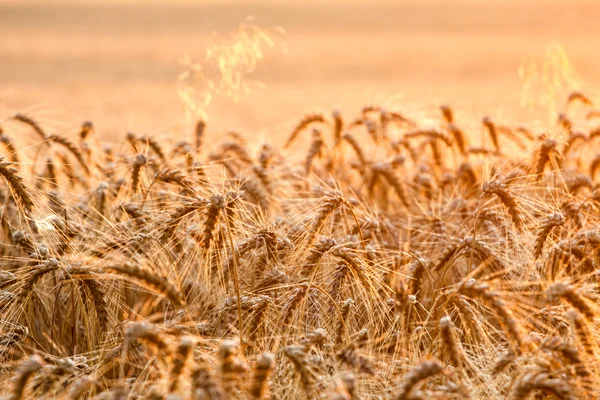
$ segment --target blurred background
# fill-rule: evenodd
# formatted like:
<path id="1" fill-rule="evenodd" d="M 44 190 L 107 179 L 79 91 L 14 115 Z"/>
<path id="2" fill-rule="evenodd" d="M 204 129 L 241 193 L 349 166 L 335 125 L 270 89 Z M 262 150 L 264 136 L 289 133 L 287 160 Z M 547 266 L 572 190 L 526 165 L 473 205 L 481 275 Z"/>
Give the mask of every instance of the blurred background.
<path id="1" fill-rule="evenodd" d="M 50 124 L 72 126 L 91 119 L 102 135 L 121 135 L 128 130 L 159 135 L 185 135 L 190 127 L 179 93 L 178 76 L 186 70 L 179 61 L 183 55 L 201 61 L 215 31 L 222 35 L 235 32 L 247 16 L 253 16 L 255 24 L 274 34 L 275 48 L 264 51 L 264 57 L 249 78 L 265 84 L 236 101 L 216 95 L 206 110 L 211 131 L 235 129 L 277 139 L 306 112 L 339 110 L 354 114 L 365 104 L 383 104 L 408 114 L 422 112 L 437 118 L 437 106 L 449 102 L 461 116 L 488 114 L 517 121 L 541 110 L 521 105 L 529 64 L 538 63 L 542 71 L 549 46 L 560 45 L 573 69 L 565 80 L 591 94 L 600 86 L 600 2 L 593 0 L 548 1 L 530 0 L 418 0 L 320 1 L 314 0 L 128 1 L 106 0 L 16 1 L 0 0 L 0 106 L 3 118 L 16 111 L 31 112 Z M 284 27 L 286 34 L 276 33 L 275 27 Z"/>

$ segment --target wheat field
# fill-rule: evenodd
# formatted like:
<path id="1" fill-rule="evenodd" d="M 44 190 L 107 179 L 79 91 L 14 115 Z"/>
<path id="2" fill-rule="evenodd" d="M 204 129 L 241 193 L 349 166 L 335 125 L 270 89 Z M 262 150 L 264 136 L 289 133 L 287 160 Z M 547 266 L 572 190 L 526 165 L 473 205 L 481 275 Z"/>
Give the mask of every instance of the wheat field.
<path id="1" fill-rule="evenodd" d="M 67 88 L 74 83 L 51 69 L 33 76 L 29 93 L 18 76 L 27 74 L 15 66 L 0 66 L 6 80 L 20 90 L 20 96 L 6 97 L 0 126 L 0 388 L 1 399 L 161 399 L 165 400 L 276 399 L 570 399 L 595 399 L 600 389 L 600 282 L 597 271 L 600 260 L 600 102 L 593 94 L 594 72 L 578 69 L 578 56 L 557 43 L 542 48 L 541 61 L 520 62 L 521 81 L 485 95 L 480 106 L 496 107 L 487 114 L 458 100 L 471 93 L 455 93 L 446 103 L 425 95 L 420 99 L 370 102 L 359 96 L 342 105 L 292 114 L 290 103 L 274 109 L 280 97 L 264 102 L 270 91 L 257 86 L 244 93 L 261 66 L 273 61 L 262 52 L 279 49 L 278 30 L 263 29 L 250 20 L 244 25 L 232 24 L 234 35 L 206 41 L 204 59 L 179 65 L 187 72 L 172 76 L 171 98 L 161 98 L 168 112 L 155 114 L 143 100 L 153 89 L 136 93 L 142 104 L 129 104 L 130 98 L 75 94 L 68 102 L 81 100 L 94 119 L 83 118 L 74 110 L 64 118 L 42 103 L 67 96 L 65 90 L 44 98 L 44 88 Z M 38 20 L 40 31 L 55 23 L 35 15 L 40 10 L 19 2 L 4 2 L 0 20 L 17 25 L 25 19 Z M 254 107 L 263 109 L 266 138 L 250 128 L 259 121 L 240 112 L 256 95 Z M 110 1 L 102 8 L 116 33 L 126 25 Z M 149 115 L 144 129 L 128 129 L 126 102 L 133 114 Z M 68 6 L 66 1 L 56 3 L 58 15 L 79 16 L 88 5 Z M 121 111 L 96 110 L 85 102 L 103 101 Z M 534 21 L 544 21 L 557 4 L 551 1 Z M 142 20 L 159 20 L 151 1 Z M 417 14 L 428 8 L 409 2 L 405 9 Z M 192 2 L 179 0 L 179 13 L 185 16 Z M 587 11 L 586 1 L 574 5 L 574 13 Z M 511 92 L 509 107 L 497 97 Z M 305 88 L 315 97 L 319 81 Z M 71 79 L 87 69 L 73 66 Z M 349 13 L 353 13 L 333 1 L 331 8 Z M 78 22 L 93 28 L 96 17 Z M 291 55 L 298 32 L 287 43 Z M 334 100 L 331 93 L 312 104 Z M 121 85 L 118 76 L 105 91 Z M 136 80 L 127 89 L 147 87 Z M 382 20 L 382 26 L 392 30 L 393 21 Z M 49 53 L 65 51 L 57 43 Z M 203 73 L 213 68 L 219 79 Z M 142 29 L 134 20 L 129 29 Z"/>

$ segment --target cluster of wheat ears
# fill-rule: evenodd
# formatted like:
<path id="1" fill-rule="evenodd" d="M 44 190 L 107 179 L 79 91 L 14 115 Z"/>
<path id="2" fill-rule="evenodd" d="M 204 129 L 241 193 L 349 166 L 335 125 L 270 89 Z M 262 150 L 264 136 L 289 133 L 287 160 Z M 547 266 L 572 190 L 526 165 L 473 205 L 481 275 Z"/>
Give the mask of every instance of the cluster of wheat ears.
<path id="1" fill-rule="evenodd" d="M 5 120 L 1 140 L 7 155 L 0 160 L 1 190 L 0 343 L 0 393 L 13 400 L 33 398 L 196 399 L 375 399 L 596 398 L 600 373 L 600 330 L 596 324 L 600 291 L 596 268 L 600 262 L 600 184 L 594 179 L 600 163 L 600 129 L 591 128 L 599 113 L 585 94 L 572 93 L 555 125 L 540 133 L 484 117 L 478 129 L 463 128 L 448 105 L 427 128 L 404 115 L 379 107 L 365 107 L 357 119 L 345 121 L 340 113 L 307 115 L 296 126 L 283 149 L 248 142 L 241 133 L 228 133 L 220 143 L 209 142 L 210 127 L 200 120 L 190 140 L 175 143 L 129 132 L 121 145 L 101 147 L 91 122 L 83 123 L 77 139 L 50 133 L 31 115 L 17 114 Z M 10 136 L 17 124 L 38 140 L 34 157 L 26 158 Z"/>

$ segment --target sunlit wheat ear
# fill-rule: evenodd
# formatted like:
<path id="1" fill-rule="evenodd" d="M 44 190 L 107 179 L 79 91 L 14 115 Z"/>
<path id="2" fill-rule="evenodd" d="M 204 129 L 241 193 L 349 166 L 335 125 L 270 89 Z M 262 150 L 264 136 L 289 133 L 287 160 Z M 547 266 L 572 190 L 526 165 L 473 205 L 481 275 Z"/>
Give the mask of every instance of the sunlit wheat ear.
<path id="1" fill-rule="evenodd" d="M 33 201 L 26 186 L 17 169 L 13 167 L 13 162 L 5 161 L 3 157 L 0 157 L 0 174 L 4 179 L 9 188 L 11 193 L 17 204 L 21 207 L 24 212 L 28 215 L 32 212 L 34 205 Z"/>
<path id="2" fill-rule="evenodd" d="M 404 136 L 405 139 L 411 139 L 415 138 L 424 137 L 435 140 L 440 140 L 444 142 L 448 147 L 452 147 L 452 139 L 446 135 L 442 132 L 434 129 L 428 129 L 426 130 L 418 130 L 407 132 Z"/>
<path id="3" fill-rule="evenodd" d="M 566 183 L 567 185 L 567 189 L 571 194 L 576 195 L 578 191 L 582 189 L 587 188 L 592 191 L 594 187 L 591 178 L 586 175 L 582 174 L 578 174 L 570 179 L 568 179 Z"/>
<path id="4" fill-rule="evenodd" d="M 517 357 L 512 350 L 507 351 L 498 358 L 492 368 L 491 373 L 492 376 L 495 376 L 505 371 L 517 358 Z"/>
<path id="5" fill-rule="evenodd" d="M 317 123 L 326 123 L 326 120 L 323 114 L 308 114 L 297 124 L 292 133 L 286 142 L 284 148 L 288 148 L 292 143 L 298 136 L 300 132 L 307 128 L 310 125 Z"/>
<path id="6" fill-rule="evenodd" d="M 299 377 L 305 395 L 308 400 L 316 399 L 315 384 L 317 380 L 317 374 L 311 366 L 307 358 L 304 346 L 288 346 L 283 349 L 284 355 L 291 361 Z"/>
<path id="7" fill-rule="evenodd" d="M 203 399 L 220 400 L 224 400 L 228 399 L 221 384 L 215 375 L 214 371 L 208 364 L 203 362 L 200 366 L 193 370 L 191 375 L 193 392 L 196 396 L 196 398 Z"/>
<path id="8" fill-rule="evenodd" d="M 565 157 L 575 148 L 577 144 L 585 143 L 588 139 L 587 135 L 581 132 L 574 132 L 569 135 L 569 136 L 563 148 L 562 153 Z"/>
<path id="9" fill-rule="evenodd" d="M 490 181 L 483 184 L 482 189 L 484 194 L 493 194 L 497 196 L 506 207 L 516 229 L 521 231 L 523 222 L 521 219 L 521 209 L 514 195 L 511 194 L 507 189 L 505 184 L 496 180 Z"/>
<path id="10" fill-rule="evenodd" d="M 593 181 L 595 178 L 595 176 L 599 166 L 600 166 L 600 154 L 597 154 L 592 160 L 590 164 L 589 171 L 590 176 Z"/>
<path id="11" fill-rule="evenodd" d="M 34 374 L 39 371 L 43 367 L 44 363 L 41 357 L 37 355 L 32 355 L 26 360 L 20 364 L 13 379 L 13 386 L 11 394 L 10 400 L 19 400 L 23 398 L 27 384 Z"/>
<path id="12" fill-rule="evenodd" d="M 208 206 L 207 214 L 202 237 L 202 244 L 204 248 L 209 248 L 213 238 L 213 234 L 220 217 L 221 213 L 224 209 L 226 205 L 226 201 L 225 197 L 219 194 L 215 194 L 210 198 Z"/>
<path id="13" fill-rule="evenodd" d="M 394 400 L 408 400 L 412 398 L 411 394 L 416 385 L 429 378 L 442 373 L 443 369 L 441 362 L 435 359 L 424 361 L 412 368 L 408 373 L 404 375 L 400 382 L 400 386 L 394 396 Z"/>
<path id="14" fill-rule="evenodd" d="M 230 392 L 235 384 L 241 380 L 248 370 L 248 367 L 244 361 L 238 356 L 239 346 L 237 342 L 230 340 L 226 340 L 221 343 L 219 350 L 219 354 L 221 373 L 221 380 L 225 391 Z"/>
<path id="15" fill-rule="evenodd" d="M 465 136 L 462 130 L 453 123 L 449 123 L 447 128 L 450 133 L 460 152 L 463 156 L 467 156 L 467 148 Z"/>
<path id="16" fill-rule="evenodd" d="M 439 324 L 443 348 L 443 354 L 446 354 L 451 363 L 456 368 L 461 368 L 463 364 L 463 353 L 459 343 L 456 338 L 455 327 L 450 317 L 446 316 L 440 319 Z"/>
<path id="17" fill-rule="evenodd" d="M 67 138 L 63 136 L 56 134 L 51 135 L 47 137 L 48 142 L 56 143 L 62 146 L 70 152 L 75 158 L 87 176 L 90 174 L 89 168 L 80 149 L 72 142 Z"/>
<path id="18" fill-rule="evenodd" d="M 595 317 L 595 312 L 587 302 L 578 294 L 573 286 L 569 284 L 561 282 L 557 282 L 552 284 L 547 288 L 546 293 L 549 302 L 553 302 L 561 298 L 565 300 L 585 316 L 588 320 L 593 321 Z"/>
<path id="19" fill-rule="evenodd" d="M 195 151 L 198 152 L 202 148 L 203 140 L 206 128 L 206 123 L 203 119 L 199 119 L 196 123 L 194 134 L 194 141 Z"/>
<path id="20" fill-rule="evenodd" d="M 450 106 L 446 104 L 443 105 L 439 107 L 442 113 L 442 115 L 446 123 L 450 124 L 454 123 L 454 114 Z"/>
<path id="21" fill-rule="evenodd" d="M 404 206 L 409 209 L 410 203 L 404 185 L 394 169 L 389 163 L 378 163 L 373 166 L 373 172 L 382 176 L 394 190 Z"/>
<path id="22" fill-rule="evenodd" d="M 327 237 L 322 237 L 319 241 L 310 251 L 309 255 L 306 260 L 302 268 L 302 276 L 307 277 L 314 272 L 318 264 L 325 254 L 330 250 L 337 244 L 335 240 Z"/>
<path id="23" fill-rule="evenodd" d="M 317 212 L 313 218 L 308 239 L 307 238 L 306 246 L 308 247 L 312 246 L 315 238 L 321 231 L 328 217 L 336 210 L 345 203 L 344 197 L 340 195 L 327 195 L 322 198 L 320 206 Z"/>
<path id="24" fill-rule="evenodd" d="M 254 366 L 252 382 L 250 387 L 249 394 L 252 399 L 260 400 L 265 398 L 269 388 L 269 378 L 273 370 L 275 363 L 273 354 L 263 352 Z"/>
<path id="25" fill-rule="evenodd" d="M 175 392 L 178 388 L 180 380 L 180 377 L 187 365 L 194 348 L 195 342 L 193 338 L 189 337 L 183 337 L 178 344 L 173 353 L 169 381 L 170 379 L 169 388 L 170 392 Z"/>
<path id="26" fill-rule="evenodd" d="M 584 318 L 581 314 L 577 309 L 569 309 L 565 315 L 572 323 L 574 333 L 577 339 L 579 346 L 583 348 L 584 350 L 589 356 L 594 357 L 594 350 L 595 346 L 593 337 L 587 324 Z"/>
<path id="27" fill-rule="evenodd" d="M 38 283 L 42 277 L 51 272 L 56 271 L 59 267 L 57 259 L 50 259 L 42 264 L 37 265 L 33 267 L 33 268 L 25 278 L 23 283 L 19 291 L 17 296 L 19 301 L 24 301 L 27 297 L 31 295 L 33 290 Z"/>
<path id="28" fill-rule="evenodd" d="M 540 147 L 537 156 L 537 162 L 534 170 L 534 174 L 539 176 L 543 173 L 546 166 L 550 159 L 551 154 L 556 151 L 557 143 L 554 139 L 546 138 Z"/>
<path id="29" fill-rule="evenodd" d="M 166 157 L 164 152 L 161 146 L 158 141 L 157 141 L 153 138 L 149 136 L 142 136 L 138 138 L 139 141 L 147 146 L 159 157 L 162 162 L 167 162 Z"/>
<path id="30" fill-rule="evenodd" d="M 339 143 L 341 139 L 342 132 L 344 128 L 344 122 L 340 111 L 336 110 L 332 112 L 333 123 L 333 131 L 334 143 L 336 147 Z"/>
<path id="31" fill-rule="evenodd" d="M 123 351 L 125 354 L 130 351 L 132 346 L 136 341 L 141 340 L 145 341 L 153 346 L 158 350 L 163 351 L 168 349 L 168 344 L 161 332 L 152 324 L 145 322 L 136 322 L 127 327 L 125 334 L 125 342 L 123 347 Z"/>
<path id="32" fill-rule="evenodd" d="M 139 190 L 140 182 L 140 173 L 142 169 L 147 163 L 147 157 L 142 154 L 137 154 L 132 162 L 133 166 L 131 176 L 131 187 L 133 192 L 135 193 Z"/>
<path id="33" fill-rule="evenodd" d="M 567 100 L 567 105 L 569 105 L 576 102 L 579 102 L 587 106 L 593 106 L 593 103 L 591 99 L 587 96 L 581 92 L 576 91 L 571 93 L 570 93 Z"/>
<path id="34" fill-rule="evenodd" d="M 13 116 L 13 120 L 14 119 L 23 123 L 30 126 L 38 135 L 42 140 L 46 140 L 47 136 L 45 132 L 39 124 L 32 118 L 31 117 L 21 113 L 18 113 Z"/>
<path id="35" fill-rule="evenodd" d="M 258 302 L 255 306 L 253 306 L 252 314 L 247 322 L 248 330 L 248 339 L 251 344 L 259 334 L 262 326 L 267 316 L 271 302 L 268 298 L 264 298 Z"/>
<path id="36" fill-rule="evenodd" d="M 221 148 L 222 154 L 230 153 L 234 154 L 237 159 L 245 164 L 250 165 L 253 163 L 252 157 L 249 154 L 245 143 L 238 141 L 227 141 L 222 143 Z"/>
<path id="37" fill-rule="evenodd" d="M 95 309 L 101 333 L 105 331 L 108 325 L 109 319 L 109 311 L 105 293 L 105 288 L 97 280 L 97 275 L 95 271 L 82 268 L 71 268 L 66 271 L 65 278 L 72 278 L 80 276 L 81 285 L 85 293 L 90 297 Z"/>
<path id="38" fill-rule="evenodd" d="M 375 375 L 376 372 L 372 364 L 371 360 L 362 353 L 357 347 L 355 343 L 351 343 L 339 350 L 336 356 L 341 362 L 351 367 L 361 374 Z"/>
<path id="39" fill-rule="evenodd" d="M 139 283 L 165 296 L 171 300 L 175 306 L 184 306 L 184 301 L 181 292 L 165 277 L 160 276 L 145 269 L 139 267 L 130 263 L 126 263 L 121 265 L 111 265 L 104 268 L 107 272 L 115 273 L 126 276 Z"/>
<path id="40" fill-rule="evenodd" d="M 95 386 L 97 386 L 97 382 L 93 379 L 87 376 L 83 376 L 76 379 L 73 384 L 72 384 L 67 397 L 71 400 L 77 400 L 83 397 L 89 390 Z"/>
<path id="41" fill-rule="evenodd" d="M 341 308 L 341 313 L 336 330 L 335 339 L 335 344 L 340 345 L 344 343 L 344 339 L 347 334 L 347 326 L 349 326 L 349 316 L 352 308 L 355 303 L 353 299 L 347 299 L 343 304 Z"/>
<path id="42" fill-rule="evenodd" d="M 486 116 L 487 117 L 484 117 L 482 121 L 484 126 L 488 132 L 489 135 L 495 148 L 497 153 L 501 152 L 500 151 L 500 147 L 499 143 L 498 134 L 495 124 L 492 121 L 490 117 Z"/>
<path id="43" fill-rule="evenodd" d="M 565 113 L 560 113 L 558 116 L 557 121 L 558 125 L 567 133 L 570 135 L 574 134 L 573 133 L 573 123 Z"/>
<path id="44" fill-rule="evenodd" d="M 19 158 L 17 150 L 11 138 L 6 135 L 3 131 L 2 126 L 0 126 L 0 142 L 3 144 L 7 151 L 10 161 L 14 163 L 19 163 Z"/>
<path id="45" fill-rule="evenodd" d="M 92 122 L 90 121 L 84 121 L 81 125 L 79 132 L 79 138 L 82 142 L 88 139 L 90 135 L 94 134 L 94 126 Z"/>
<path id="46" fill-rule="evenodd" d="M 588 120 L 592 120 L 598 118 L 600 118 L 600 110 L 590 110 L 586 115 L 585 119 L 586 118 Z"/>
<path id="47" fill-rule="evenodd" d="M 553 377 L 547 373 L 536 369 L 531 370 L 527 372 L 516 380 L 508 397 L 511 400 L 524 400 L 530 398 L 530 394 L 535 391 L 540 391 L 550 393 L 560 400 L 575 400 L 579 398 L 575 393 L 572 387 L 565 380 Z"/>
<path id="48" fill-rule="evenodd" d="M 543 224 L 539 230 L 536 236 L 533 253 L 536 260 L 540 257 L 546 240 L 553 228 L 565 225 L 565 218 L 560 212 L 556 212 L 547 216 Z"/>
<path id="49" fill-rule="evenodd" d="M 281 313 L 280 321 L 280 325 L 281 329 L 286 330 L 295 312 L 299 308 L 300 304 L 305 298 L 308 291 L 308 285 L 304 284 L 294 289 L 293 289 L 290 295 L 284 304 L 284 307 Z"/>
<path id="50" fill-rule="evenodd" d="M 306 157 L 305 166 L 305 173 L 307 177 L 310 174 L 313 160 L 316 158 L 320 158 L 323 154 L 324 144 L 321 134 L 317 129 L 313 129 L 312 134 L 312 141 Z"/>
<path id="51" fill-rule="evenodd" d="M 515 354 L 520 354 L 522 347 L 522 338 L 520 325 L 510 309 L 505 302 L 497 292 L 491 290 L 487 284 L 478 284 L 475 279 L 470 279 L 459 288 L 459 293 L 463 294 L 472 298 L 481 298 L 489 308 L 495 312 L 499 321 L 503 327 L 510 342 L 511 348 Z"/>
<path id="52" fill-rule="evenodd" d="M 587 368 L 576 346 L 564 341 L 557 337 L 553 337 L 548 339 L 547 339 L 542 343 L 542 347 L 555 353 L 563 359 L 563 363 L 573 366 L 576 375 L 583 379 L 587 379 L 590 377 L 590 373 Z"/>
<path id="53" fill-rule="evenodd" d="M 361 146 L 357 140 L 350 132 L 346 132 L 342 137 L 342 139 L 346 141 L 351 147 L 354 151 L 359 161 L 363 166 L 367 164 L 367 159 L 363 150 Z"/>

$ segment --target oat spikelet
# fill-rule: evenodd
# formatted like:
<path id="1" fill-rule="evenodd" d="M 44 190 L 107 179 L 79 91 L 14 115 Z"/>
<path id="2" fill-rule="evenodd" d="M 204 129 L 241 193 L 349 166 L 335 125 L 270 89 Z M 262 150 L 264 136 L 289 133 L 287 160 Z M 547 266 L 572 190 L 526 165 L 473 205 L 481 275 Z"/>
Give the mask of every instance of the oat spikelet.
<path id="1" fill-rule="evenodd" d="M 412 368 L 402 379 L 398 390 L 394 396 L 394 400 L 408 400 L 412 398 L 411 393 L 417 384 L 431 377 L 443 373 L 443 367 L 441 362 L 435 359 L 424 361 Z"/>

